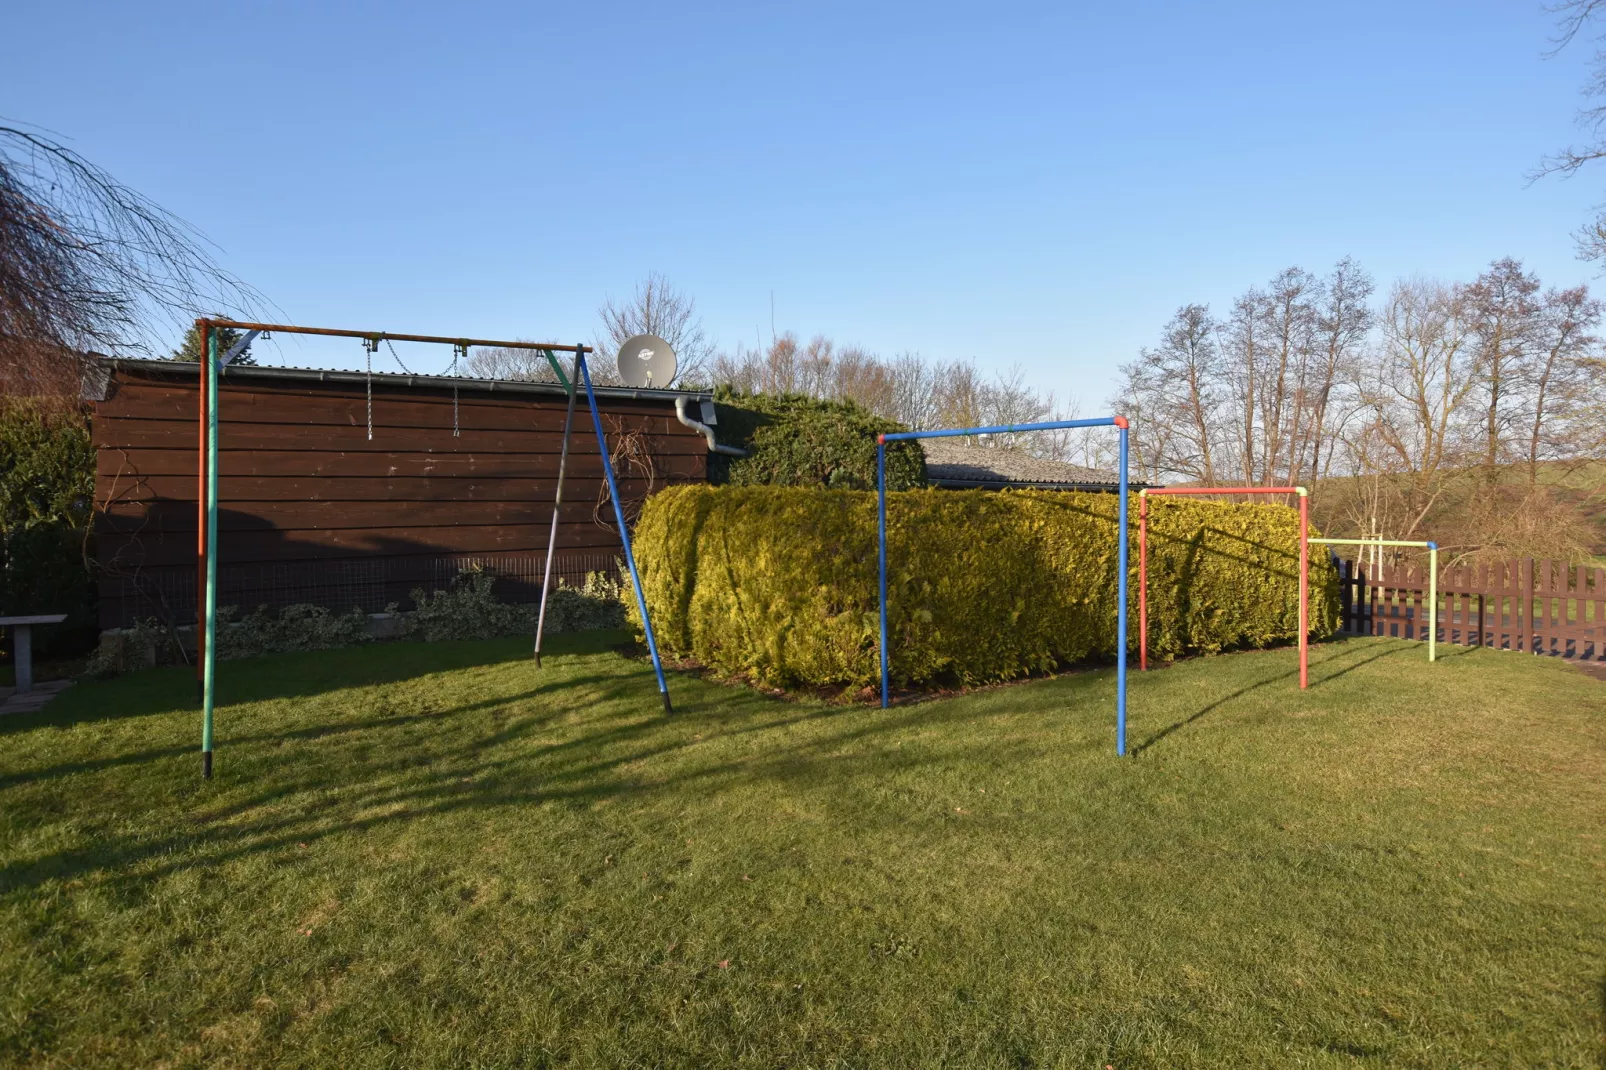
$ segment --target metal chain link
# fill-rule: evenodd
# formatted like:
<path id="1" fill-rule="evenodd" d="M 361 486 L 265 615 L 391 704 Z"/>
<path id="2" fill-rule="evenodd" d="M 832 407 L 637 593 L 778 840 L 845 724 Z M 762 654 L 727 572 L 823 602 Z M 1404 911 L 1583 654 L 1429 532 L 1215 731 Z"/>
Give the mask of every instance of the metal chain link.
<path id="1" fill-rule="evenodd" d="M 451 374 L 454 378 L 453 387 L 453 437 L 460 437 L 458 383 L 455 381 L 459 374 L 458 370 L 460 357 L 466 362 L 469 347 L 465 344 L 455 344 L 453 350 L 453 356 L 451 368 Z"/>
<path id="2" fill-rule="evenodd" d="M 372 375 L 372 355 L 377 350 L 378 338 L 364 339 L 365 359 L 365 383 L 367 426 L 367 439 L 371 441 L 373 437 Z"/>

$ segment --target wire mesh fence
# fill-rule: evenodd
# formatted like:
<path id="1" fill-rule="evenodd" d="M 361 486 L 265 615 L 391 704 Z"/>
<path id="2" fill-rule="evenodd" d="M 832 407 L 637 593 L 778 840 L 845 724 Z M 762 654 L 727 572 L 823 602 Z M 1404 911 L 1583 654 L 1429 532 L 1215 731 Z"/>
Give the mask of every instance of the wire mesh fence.
<path id="1" fill-rule="evenodd" d="M 539 601 L 545 558 L 544 553 L 499 555 L 451 555 L 356 558 L 252 564 L 219 564 L 218 605 L 251 610 L 263 605 L 276 610 L 292 604 L 312 604 L 342 613 L 357 608 L 371 614 L 392 607 L 411 609 L 413 590 L 446 590 L 463 571 L 485 570 L 494 576 L 493 594 L 510 604 Z M 194 568 L 149 568 L 131 574 L 102 576 L 100 584 L 101 628 L 126 627 L 140 620 L 155 619 L 174 626 L 193 623 L 196 618 L 196 578 Z M 620 576 L 620 560 L 611 552 L 575 551 L 554 555 L 553 580 L 580 585 L 589 573 L 601 573 L 616 581 Z"/>

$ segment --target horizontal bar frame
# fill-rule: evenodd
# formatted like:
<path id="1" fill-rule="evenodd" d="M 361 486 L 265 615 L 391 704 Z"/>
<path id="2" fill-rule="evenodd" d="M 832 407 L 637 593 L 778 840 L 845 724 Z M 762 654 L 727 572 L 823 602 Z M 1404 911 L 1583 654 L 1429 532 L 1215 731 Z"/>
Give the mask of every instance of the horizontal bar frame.
<path id="1" fill-rule="evenodd" d="M 226 319 L 205 319 L 196 321 L 198 326 L 242 330 L 251 330 L 268 333 L 281 333 L 333 337 L 358 338 L 377 342 L 383 340 L 482 347 L 492 347 L 590 353 L 595 352 L 593 347 L 540 342 L 495 340 L 445 336 L 405 334 L 386 332 L 245 322 Z"/>
<path id="2" fill-rule="evenodd" d="M 1437 605 L 1438 545 L 1435 541 L 1397 540 L 1357 538 L 1320 538 L 1308 538 L 1306 542 L 1328 545 L 1340 545 L 1425 548 L 1430 551 L 1428 605 L 1428 659 L 1430 663 L 1436 662 L 1436 642 L 1438 627 Z"/>
<path id="3" fill-rule="evenodd" d="M 1129 421 L 1124 415 L 1110 417 L 1065 421 L 877 434 L 877 464 L 879 649 L 882 709 L 890 707 L 890 677 L 887 603 L 888 599 L 886 449 L 887 443 L 934 438 L 960 437 L 980 434 L 1095 427 L 1116 427 L 1119 433 L 1117 595 L 1117 685 L 1116 756 L 1126 755 L 1127 718 L 1128 574 L 1129 546 L 1128 500 L 1129 478 Z"/>
<path id="4" fill-rule="evenodd" d="M 1160 496 L 1255 495 L 1280 495 L 1293 494 L 1298 496 L 1299 563 L 1298 584 L 1298 629 L 1299 688 L 1304 691 L 1309 685 L 1308 662 L 1309 604 L 1309 491 L 1302 486 L 1258 487 L 1190 487 L 1143 488 L 1139 492 L 1139 621 L 1140 671 L 1147 671 L 1148 621 L 1147 596 L 1147 523 L 1149 498 Z"/>
<path id="5" fill-rule="evenodd" d="M 1312 537 L 1308 542 L 1332 545 L 1353 545 L 1376 546 L 1411 547 L 1425 548 L 1435 550 L 1439 548 L 1437 543 L 1432 541 L 1393 540 L 1377 539 Z"/>
<path id="6" fill-rule="evenodd" d="M 1124 429 L 1130 425 L 1124 416 L 1005 425 L 879 434 L 877 444 L 935 438 L 964 437 L 986 434 L 996 434 L 1112 426 Z"/>
<path id="7" fill-rule="evenodd" d="M 1139 496 L 1186 495 L 1296 494 L 1301 497 L 1308 497 L 1308 489 L 1301 486 L 1283 486 L 1281 487 L 1177 487 L 1145 488 L 1139 491 Z"/>

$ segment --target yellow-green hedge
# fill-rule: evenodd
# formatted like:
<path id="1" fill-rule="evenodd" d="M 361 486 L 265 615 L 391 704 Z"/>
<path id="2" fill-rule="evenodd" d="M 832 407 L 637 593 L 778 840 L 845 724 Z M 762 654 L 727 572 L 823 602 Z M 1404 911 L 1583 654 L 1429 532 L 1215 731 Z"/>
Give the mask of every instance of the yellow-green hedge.
<path id="1" fill-rule="evenodd" d="M 879 678 L 875 494 L 807 488 L 686 485 L 668 489 L 648 499 L 635 531 L 635 552 L 658 643 L 662 651 L 775 685 L 867 684 Z M 917 490 L 889 495 L 889 625 L 893 677 L 901 684 L 955 681 L 972 685 L 1115 655 L 1117 498 L 1108 494 Z M 1151 658 L 1287 642 L 1297 635 L 1297 516 L 1288 506 L 1165 500 L 1150 503 Z M 1336 575 L 1323 554 L 1313 555 L 1313 630 L 1325 635 L 1337 625 Z M 1137 645 L 1137 500 L 1131 502 L 1130 644 Z"/>

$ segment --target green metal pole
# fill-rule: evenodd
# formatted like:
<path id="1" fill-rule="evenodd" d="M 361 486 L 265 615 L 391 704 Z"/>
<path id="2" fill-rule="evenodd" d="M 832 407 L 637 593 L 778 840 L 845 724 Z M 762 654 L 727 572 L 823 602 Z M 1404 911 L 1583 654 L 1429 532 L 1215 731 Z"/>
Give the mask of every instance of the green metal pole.
<path id="1" fill-rule="evenodd" d="M 206 551 L 205 570 L 205 645 L 203 659 L 203 713 L 202 766 L 203 778 L 212 776 L 215 696 L 217 565 L 218 518 L 217 514 L 219 421 L 217 332 L 208 332 L 207 363 L 207 377 L 209 404 L 207 415 Z"/>
<path id="2" fill-rule="evenodd" d="M 553 351 L 549 349 L 542 349 L 538 351 L 545 357 L 558 379 L 565 389 L 569 391 L 572 399 L 575 387 L 565 375 L 556 358 Z"/>

